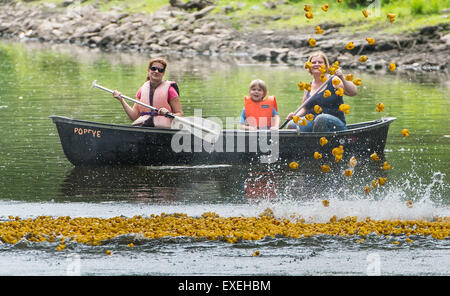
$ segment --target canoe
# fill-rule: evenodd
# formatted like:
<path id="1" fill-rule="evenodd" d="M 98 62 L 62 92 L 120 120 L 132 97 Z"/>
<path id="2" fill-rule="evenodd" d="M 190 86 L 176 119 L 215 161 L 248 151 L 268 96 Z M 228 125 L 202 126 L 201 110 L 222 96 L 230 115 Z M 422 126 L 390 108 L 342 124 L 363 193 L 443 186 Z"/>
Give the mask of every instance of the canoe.
<path id="1" fill-rule="evenodd" d="M 69 161 L 76 166 L 144 166 L 226 164 L 269 163 L 281 163 L 311 159 L 316 151 L 323 154 L 324 159 L 331 158 L 331 150 L 335 147 L 342 145 L 344 150 L 344 157 L 359 156 L 368 156 L 375 152 L 381 157 L 384 153 L 389 127 L 396 118 L 392 117 L 348 125 L 348 130 L 344 131 L 324 133 L 301 133 L 295 129 L 247 131 L 228 129 L 223 129 L 217 142 L 213 144 L 206 142 L 187 131 L 163 128 L 139 127 L 95 122 L 75 119 L 59 116 L 50 116 L 56 126 L 64 153 Z M 318 143 L 321 137 L 325 137 L 329 142 L 323 146 Z"/>

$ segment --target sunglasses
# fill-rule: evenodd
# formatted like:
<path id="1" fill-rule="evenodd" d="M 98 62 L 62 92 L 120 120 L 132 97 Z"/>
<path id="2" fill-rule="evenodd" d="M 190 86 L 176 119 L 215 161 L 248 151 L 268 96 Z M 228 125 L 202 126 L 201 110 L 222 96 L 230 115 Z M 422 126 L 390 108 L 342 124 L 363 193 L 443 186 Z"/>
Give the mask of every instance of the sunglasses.
<path id="1" fill-rule="evenodd" d="M 160 73 L 164 73 L 165 69 L 164 68 L 160 68 L 152 66 L 151 68 L 150 66 L 150 70 L 153 71 L 158 71 Z"/>

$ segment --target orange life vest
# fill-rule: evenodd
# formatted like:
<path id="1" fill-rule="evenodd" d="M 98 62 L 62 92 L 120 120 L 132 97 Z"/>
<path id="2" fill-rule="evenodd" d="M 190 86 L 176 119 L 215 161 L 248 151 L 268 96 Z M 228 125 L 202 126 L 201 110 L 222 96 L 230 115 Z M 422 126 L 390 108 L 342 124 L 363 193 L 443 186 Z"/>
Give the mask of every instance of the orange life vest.
<path id="1" fill-rule="evenodd" d="M 263 127 L 270 127 L 273 114 L 273 107 L 278 112 L 276 100 L 275 96 L 269 96 L 265 99 L 261 101 L 257 102 L 253 101 L 250 96 L 245 96 L 245 114 L 247 122 L 249 126 L 253 126 L 258 128 Z"/>
<path id="2" fill-rule="evenodd" d="M 150 105 L 159 109 L 160 108 L 164 107 L 172 113 L 172 108 L 168 102 L 168 91 L 172 83 L 171 81 L 164 81 L 154 90 L 153 99 L 153 104 L 150 104 L 150 81 L 146 81 L 141 88 L 141 97 L 140 101 L 145 104 Z M 156 114 L 152 110 L 141 105 L 138 105 L 138 109 L 140 113 L 140 117 L 133 122 L 133 126 L 144 122 L 152 116 L 154 117 L 153 120 L 155 127 L 171 127 L 172 119 L 165 116 Z"/>

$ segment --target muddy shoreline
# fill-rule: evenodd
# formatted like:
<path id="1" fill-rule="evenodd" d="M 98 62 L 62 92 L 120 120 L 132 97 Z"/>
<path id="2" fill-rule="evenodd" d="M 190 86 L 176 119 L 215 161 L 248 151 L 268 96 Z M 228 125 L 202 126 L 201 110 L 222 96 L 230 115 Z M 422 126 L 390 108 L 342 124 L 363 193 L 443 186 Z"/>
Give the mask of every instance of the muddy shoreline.
<path id="1" fill-rule="evenodd" d="M 398 70 L 429 71 L 448 72 L 450 51 L 450 23 L 446 22 L 433 26 L 428 26 L 408 35 L 394 35 L 390 36 L 376 35 L 369 36 L 376 39 L 375 45 L 370 45 L 365 41 L 366 35 L 341 35 L 337 28 L 326 24 L 320 24 L 326 33 L 317 38 L 317 46 L 311 47 L 308 43 L 311 34 L 297 30 L 268 30 L 260 31 L 236 30 L 227 20 L 226 14 L 218 15 L 209 13 L 215 6 L 209 6 L 199 11 L 189 12 L 174 7 L 168 6 L 153 14 L 130 14 L 115 10 L 108 12 L 101 12 L 91 5 L 73 8 L 64 8 L 53 6 L 28 6 L 19 3 L 0 5 L 0 38 L 22 41 L 38 41 L 44 43 L 63 43 L 92 48 L 98 48 L 104 51 L 118 51 L 154 54 L 177 54 L 185 56 L 205 55 L 210 56 L 246 56 L 248 61 L 297 65 L 302 65 L 311 52 L 321 50 L 328 54 L 331 61 L 338 60 L 342 67 L 386 71 L 388 64 L 395 61 Z M 344 48 L 348 41 L 353 41 L 356 46 L 350 51 Z M 358 60 L 361 55 L 369 56 L 369 60 L 363 64 Z"/>

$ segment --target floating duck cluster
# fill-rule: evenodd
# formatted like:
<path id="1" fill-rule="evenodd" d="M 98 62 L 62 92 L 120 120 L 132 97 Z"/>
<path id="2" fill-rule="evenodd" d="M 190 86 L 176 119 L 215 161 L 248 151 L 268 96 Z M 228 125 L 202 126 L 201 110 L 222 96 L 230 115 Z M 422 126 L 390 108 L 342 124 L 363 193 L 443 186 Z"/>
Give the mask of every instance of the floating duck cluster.
<path id="1" fill-rule="evenodd" d="M 358 221 L 358 217 L 347 217 L 339 219 L 334 215 L 328 223 L 305 223 L 305 219 L 275 219 L 272 210 L 268 209 L 256 217 L 221 217 L 217 214 L 212 212 L 203 213 L 200 217 L 193 217 L 182 213 L 154 215 L 146 218 L 141 216 L 104 218 L 81 218 L 40 216 L 34 219 L 22 219 L 14 217 L 8 221 L 0 222 L 0 238 L 3 243 L 15 244 L 23 240 L 31 242 L 42 243 L 46 242 L 58 244 L 55 250 L 62 251 L 66 249 L 66 242 L 76 243 L 95 246 L 102 245 L 107 241 L 122 235 L 136 234 L 145 239 L 157 239 L 167 237 L 188 237 L 205 238 L 211 240 L 218 240 L 234 243 L 243 240 L 260 240 L 266 237 L 282 236 L 292 238 L 299 238 L 320 235 L 347 236 L 359 236 L 364 238 L 373 233 L 379 236 L 431 236 L 436 239 L 447 239 L 450 234 L 450 217 L 437 218 L 433 221 L 415 220 L 373 220 L 366 218 L 362 221 Z M 325 208 L 330 205 L 329 201 L 322 201 Z M 107 250 L 106 255 L 112 255 L 111 251 Z M 259 252 L 255 252 L 253 256 L 258 256 Z"/>

